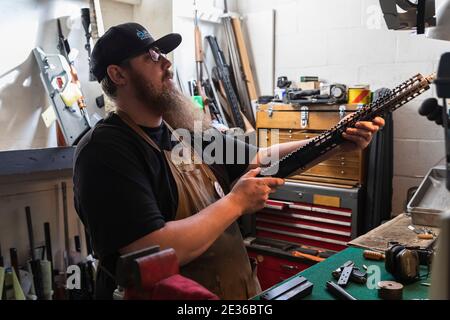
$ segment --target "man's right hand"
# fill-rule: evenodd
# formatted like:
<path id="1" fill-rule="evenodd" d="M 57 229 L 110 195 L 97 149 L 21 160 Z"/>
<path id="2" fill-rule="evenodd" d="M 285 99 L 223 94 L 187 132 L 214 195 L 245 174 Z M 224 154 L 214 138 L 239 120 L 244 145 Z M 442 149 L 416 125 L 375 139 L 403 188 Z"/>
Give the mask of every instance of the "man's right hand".
<path id="1" fill-rule="evenodd" d="M 274 193 L 278 187 L 285 183 L 284 179 L 268 177 L 260 178 L 255 177 L 261 172 L 261 168 L 257 168 L 249 171 L 239 179 L 229 194 L 237 205 L 241 207 L 242 210 L 242 214 L 250 214 L 259 211 L 263 209 L 270 193 Z"/>

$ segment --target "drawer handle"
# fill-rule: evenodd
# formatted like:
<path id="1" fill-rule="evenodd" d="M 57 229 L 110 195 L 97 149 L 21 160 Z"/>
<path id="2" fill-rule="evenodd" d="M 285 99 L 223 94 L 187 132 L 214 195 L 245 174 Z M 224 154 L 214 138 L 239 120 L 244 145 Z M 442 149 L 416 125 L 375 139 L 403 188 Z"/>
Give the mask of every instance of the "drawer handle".
<path id="1" fill-rule="evenodd" d="M 345 174 L 345 171 L 341 171 L 341 174 Z"/>
<path id="2" fill-rule="evenodd" d="M 284 264 L 280 266 L 282 267 L 281 268 L 288 271 L 298 270 L 298 267 L 296 266 L 289 265 Z"/>

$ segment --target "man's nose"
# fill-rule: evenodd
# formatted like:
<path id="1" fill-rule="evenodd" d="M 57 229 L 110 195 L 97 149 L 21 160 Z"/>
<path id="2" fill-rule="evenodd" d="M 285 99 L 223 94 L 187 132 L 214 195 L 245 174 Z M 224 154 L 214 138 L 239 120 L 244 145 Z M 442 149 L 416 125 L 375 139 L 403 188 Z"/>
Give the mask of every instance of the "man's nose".
<path id="1" fill-rule="evenodd" d="M 171 61 L 166 57 L 161 55 L 160 58 L 160 59 L 163 69 L 169 69 L 172 65 Z"/>

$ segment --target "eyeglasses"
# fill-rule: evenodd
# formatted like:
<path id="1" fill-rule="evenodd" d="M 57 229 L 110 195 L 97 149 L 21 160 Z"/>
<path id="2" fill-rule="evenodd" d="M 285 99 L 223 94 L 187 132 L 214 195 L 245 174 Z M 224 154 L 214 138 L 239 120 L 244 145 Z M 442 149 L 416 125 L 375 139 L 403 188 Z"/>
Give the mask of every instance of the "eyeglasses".
<path id="1" fill-rule="evenodd" d="M 152 61 L 157 62 L 159 61 L 161 57 L 167 58 L 166 57 L 166 55 L 161 52 L 159 48 L 155 47 L 148 49 L 148 52 L 152 60 Z"/>

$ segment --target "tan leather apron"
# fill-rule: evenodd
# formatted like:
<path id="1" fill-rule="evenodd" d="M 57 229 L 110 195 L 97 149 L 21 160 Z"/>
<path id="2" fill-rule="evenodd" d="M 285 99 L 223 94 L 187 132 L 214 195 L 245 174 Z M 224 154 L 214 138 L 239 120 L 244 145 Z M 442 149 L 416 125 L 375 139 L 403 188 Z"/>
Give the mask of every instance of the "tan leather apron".
<path id="1" fill-rule="evenodd" d="M 261 291 L 256 275 L 256 269 L 252 269 L 237 222 L 233 222 L 203 254 L 193 261 L 181 267 L 181 274 L 201 284 L 222 299 L 229 300 L 234 299 L 238 300 L 248 299 Z M 198 212 L 218 200 L 223 196 L 220 185 L 210 168 L 205 164 L 196 161 L 189 164 L 176 164 L 171 159 L 171 151 L 161 150 L 157 145 L 128 115 L 121 111 L 116 111 L 120 118 L 150 145 L 159 152 L 163 154 L 175 181 L 178 193 L 178 205 L 175 220 L 184 219 Z M 172 134 L 180 143 L 184 143 L 172 128 L 166 123 Z M 198 157 L 191 147 L 191 157 Z"/>

